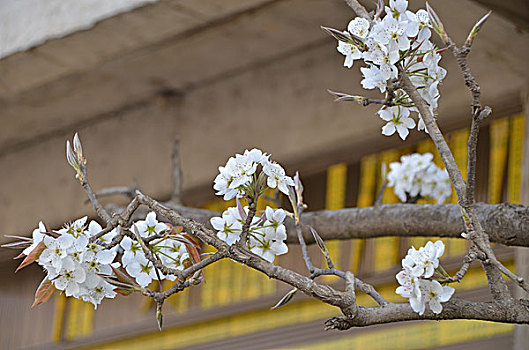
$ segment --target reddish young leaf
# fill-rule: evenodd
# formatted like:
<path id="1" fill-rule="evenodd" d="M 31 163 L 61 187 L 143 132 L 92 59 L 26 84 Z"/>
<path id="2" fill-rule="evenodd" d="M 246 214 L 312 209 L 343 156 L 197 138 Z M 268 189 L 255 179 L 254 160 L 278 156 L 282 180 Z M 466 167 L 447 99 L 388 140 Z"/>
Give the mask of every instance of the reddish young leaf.
<path id="1" fill-rule="evenodd" d="M 26 257 L 15 271 L 16 272 L 26 266 L 32 263 L 38 259 L 43 251 L 47 248 L 42 240 Z"/>
<path id="2" fill-rule="evenodd" d="M 19 259 L 25 256 L 25 255 L 23 252 L 21 253 L 12 259 L 15 259 L 13 260 Z"/>
<path id="3" fill-rule="evenodd" d="M 49 300 L 54 291 L 54 288 L 52 282 L 46 277 L 45 277 L 37 289 L 35 295 L 34 303 L 32 304 L 32 308 L 43 303 L 44 303 Z"/>
<path id="4" fill-rule="evenodd" d="M 193 263 L 194 264 L 195 264 L 201 261 L 200 255 L 198 251 L 194 245 L 189 244 L 185 244 L 187 250 L 190 256 Z"/>
<path id="5" fill-rule="evenodd" d="M 111 267 L 114 273 L 120 282 L 131 284 L 135 284 L 134 280 L 123 270 L 112 266 Z"/>
<path id="6" fill-rule="evenodd" d="M 114 292 L 115 292 L 119 294 L 124 296 L 128 296 L 128 295 L 132 294 L 132 290 L 127 290 L 123 288 L 118 288 L 120 287 L 116 288 L 115 287 Z"/>
<path id="7" fill-rule="evenodd" d="M 184 237 L 188 240 L 198 249 L 200 249 L 200 243 L 194 237 L 189 234 L 184 232 L 180 235 Z"/>
<path id="8" fill-rule="evenodd" d="M 183 227 L 179 226 L 173 226 L 172 224 L 166 223 L 166 225 L 170 228 L 168 232 L 168 233 L 172 235 L 181 233 L 183 231 Z"/>

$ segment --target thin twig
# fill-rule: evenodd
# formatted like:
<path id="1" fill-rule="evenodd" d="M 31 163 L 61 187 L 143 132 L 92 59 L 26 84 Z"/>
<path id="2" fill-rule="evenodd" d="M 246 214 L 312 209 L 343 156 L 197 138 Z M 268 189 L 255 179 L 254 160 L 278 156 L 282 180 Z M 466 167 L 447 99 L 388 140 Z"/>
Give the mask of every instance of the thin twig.
<path id="1" fill-rule="evenodd" d="M 180 141 L 178 137 L 175 137 L 173 143 L 172 159 L 173 173 L 173 190 L 170 199 L 174 204 L 181 205 L 182 203 L 183 176 L 181 161 L 180 150 Z"/>
<path id="2" fill-rule="evenodd" d="M 256 212 L 256 204 L 254 200 L 250 197 L 248 195 L 247 200 L 249 209 L 248 210 L 248 214 L 244 224 L 241 231 L 241 234 L 239 242 L 239 246 L 244 247 L 248 246 L 247 245 L 249 232 L 251 224 Z"/>
<path id="3" fill-rule="evenodd" d="M 356 0 L 345 0 L 346 3 L 357 15 L 370 21 L 372 20 L 368 12 L 363 5 L 362 5 Z"/>

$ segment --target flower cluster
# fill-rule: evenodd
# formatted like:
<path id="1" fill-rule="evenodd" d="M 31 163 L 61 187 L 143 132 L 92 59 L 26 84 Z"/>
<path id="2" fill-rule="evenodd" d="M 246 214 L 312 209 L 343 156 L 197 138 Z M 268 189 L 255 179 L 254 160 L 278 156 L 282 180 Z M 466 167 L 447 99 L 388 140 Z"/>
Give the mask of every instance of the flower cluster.
<path id="1" fill-rule="evenodd" d="M 224 200 L 228 200 L 246 195 L 253 195 L 257 189 L 258 195 L 265 183 L 270 188 L 276 188 L 288 196 L 288 186 L 294 186 L 292 178 L 286 175 L 284 169 L 278 164 L 269 160 L 270 156 L 257 149 L 253 149 L 250 151 L 246 150 L 243 155 L 238 154 L 234 157 L 230 157 L 228 161 L 224 167 L 219 167 L 219 175 L 215 178 L 213 188 L 217 191 L 216 195 L 222 195 Z M 258 175 L 258 167 L 262 166 L 262 172 Z"/>
<path id="2" fill-rule="evenodd" d="M 432 312 L 438 314 L 442 311 L 442 307 L 441 303 L 448 301 L 454 293 L 454 288 L 448 286 L 444 286 L 436 280 L 432 279 L 433 274 L 440 266 L 438 259 L 443 255 L 445 247 L 442 241 L 433 242 L 429 241 L 424 247 L 421 247 L 417 250 L 413 247 L 409 249 L 407 256 L 402 261 L 402 265 L 403 269 L 396 275 L 397 280 L 400 285 L 396 290 L 396 293 L 408 299 L 413 310 L 421 315 L 425 312 L 426 303 Z M 445 274 L 444 270 L 441 268 L 442 274 Z"/>
<path id="3" fill-rule="evenodd" d="M 355 60 L 362 59 L 367 66 L 360 69 L 364 78 L 361 83 L 365 89 L 379 89 L 381 93 L 386 93 L 389 99 L 389 106 L 382 107 L 378 113 L 383 120 L 387 122 L 382 129 L 382 134 L 389 136 L 397 132 L 403 140 L 408 136 L 409 130 L 418 125 L 418 130 L 426 129 L 423 120 L 407 94 L 401 89 L 394 89 L 392 84 L 398 80 L 398 65 L 401 65 L 419 93 L 429 106 L 430 112 L 434 114 L 438 106 L 439 91 L 438 86 L 446 75 L 446 70 L 438 65 L 441 57 L 437 49 L 430 40 L 432 27 L 428 13 L 422 9 L 414 13 L 408 10 L 408 0 L 389 0 L 389 6 L 385 7 L 386 16 L 375 18 L 372 23 L 363 18 L 357 17 L 350 22 L 346 31 L 339 35 L 335 35 L 339 40 L 337 50 L 345 56 L 344 66 L 351 68 Z M 418 112 L 418 123 L 410 116 L 410 112 Z"/>
<path id="4" fill-rule="evenodd" d="M 55 232 L 56 238 L 43 233 L 46 231 L 43 224 L 39 224 L 39 228 L 33 232 L 33 244 L 25 250 L 24 254 L 28 255 L 40 242 L 44 242 L 44 248 L 37 261 L 47 272 L 47 277 L 58 290 L 64 291 L 67 296 L 72 296 L 91 303 L 96 307 L 100 304 L 103 298 L 114 298 L 116 294 L 113 286 L 103 279 L 102 275 L 111 275 L 112 270 L 110 265 L 116 256 L 116 251 L 103 249 L 99 244 L 89 242 L 89 238 L 101 231 L 101 226 L 93 220 L 87 228 L 86 226 L 87 217 L 83 217 Z M 117 234 L 116 230 L 106 234 L 103 239 L 110 240 Z"/>
<path id="5" fill-rule="evenodd" d="M 433 156 L 431 153 L 420 154 L 415 153 L 410 155 L 405 155 L 400 158 L 400 162 L 394 162 L 390 164 L 390 171 L 387 176 L 389 187 L 394 187 L 394 191 L 401 201 L 405 202 L 413 198 L 423 198 L 430 197 L 436 199 L 437 203 L 443 203 L 451 194 L 451 184 L 446 169 L 442 170 L 432 162 Z"/>
<path id="6" fill-rule="evenodd" d="M 249 231 L 248 248 L 255 254 L 270 262 L 275 261 L 275 256 L 284 254 L 288 252 L 288 248 L 284 241 L 287 238 L 286 229 L 283 223 L 287 213 L 282 209 L 274 209 L 267 207 L 265 211 L 260 215 L 256 215 L 252 220 Z M 239 240 L 246 217 L 248 213 L 248 207 L 243 208 L 242 214 L 236 207 L 232 207 L 224 211 L 221 217 L 214 217 L 209 220 L 214 229 L 218 231 L 217 236 L 224 241 L 231 245 Z"/>
<path id="7" fill-rule="evenodd" d="M 157 221 L 155 212 L 150 212 L 145 219 L 133 223 L 131 230 L 137 230 L 139 234 L 142 238 L 149 238 L 157 235 L 161 237 L 150 242 L 149 247 L 153 253 L 158 256 L 164 266 L 181 270 L 185 267 L 184 262 L 190 258 L 188 252 L 184 243 L 180 242 L 168 235 L 162 235 L 170 228 L 165 224 Z M 120 244 L 124 251 L 122 256 L 121 261 L 128 274 L 135 279 L 141 287 L 145 287 L 154 280 L 162 280 L 167 279 L 173 281 L 177 278 L 173 275 L 165 275 L 156 269 L 154 265 L 145 255 L 145 253 L 139 242 L 128 237 L 124 237 Z"/>
<path id="8" fill-rule="evenodd" d="M 121 263 L 127 272 L 141 287 L 145 287 L 153 280 L 163 279 L 176 280 L 176 275 L 164 275 L 155 269 L 152 262 L 148 260 L 139 242 L 127 236 L 123 237 L 120 244 L 108 249 L 103 248 L 102 243 L 109 243 L 118 235 L 120 228 L 115 229 L 99 237 L 103 229 L 97 222 L 92 221 L 87 225 L 87 217 L 83 217 L 59 230 L 47 232 L 43 222 L 39 223 L 39 228 L 34 230 L 32 244 L 23 251 L 23 255 L 38 254 L 37 263 L 43 267 L 47 274 L 47 278 L 55 288 L 70 296 L 92 303 L 97 308 L 103 298 L 112 298 L 116 297 L 115 286 L 106 280 L 113 275 L 113 268 L 119 268 L 120 262 L 113 262 L 119 252 L 121 255 Z M 150 237 L 149 248 L 167 268 L 181 269 L 192 264 L 186 245 L 176 239 L 175 235 L 165 234 L 169 229 L 168 225 L 157 221 L 155 212 L 150 212 L 145 219 L 133 223 L 130 230 L 137 230 L 140 236 L 146 239 Z M 91 238 L 98 234 L 97 239 Z"/>

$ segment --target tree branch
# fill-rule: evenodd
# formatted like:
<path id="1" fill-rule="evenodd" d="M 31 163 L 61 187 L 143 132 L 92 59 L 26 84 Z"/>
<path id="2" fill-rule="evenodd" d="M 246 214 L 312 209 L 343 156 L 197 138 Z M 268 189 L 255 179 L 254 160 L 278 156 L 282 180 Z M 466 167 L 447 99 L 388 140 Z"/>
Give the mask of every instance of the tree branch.
<path id="1" fill-rule="evenodd" d="M 455 298 L 443 304 L 443 311 L 439 314 L 435 314 L 428 309 L 422 316 L 412 310 L 411 306 L 407 303 L 389 304 L 384 307 L 379 307 L 367 308 L 359 307 L 357 316 L 355 318 L 339 317 L 332 318 L 326 322 L 326 329 L 332 329 L 345 330 L 354 327 L 361 327 L 394 322 L 418 320 L 439 320 L 462 319 L 468 319 L 492 321 L 508 323 L 529 324 L 529 303 L 525 300 L 518 300 L 508 304 L 500 301 L 486 302 L 473 302 Z"/>

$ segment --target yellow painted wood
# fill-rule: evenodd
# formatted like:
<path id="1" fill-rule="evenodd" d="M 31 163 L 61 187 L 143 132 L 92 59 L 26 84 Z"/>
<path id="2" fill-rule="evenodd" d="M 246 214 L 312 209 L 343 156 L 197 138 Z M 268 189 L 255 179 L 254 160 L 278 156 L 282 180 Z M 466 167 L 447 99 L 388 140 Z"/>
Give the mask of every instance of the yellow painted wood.
<path id="1" fill-rule="evenodd" d="M 449 144 L 457 164 L 464 178 L 466 179 L 467 173 L 468 151 L 468 145 L 469 129 L 461 129 L 450 134 Z M 458 256 L 466 254 L 467 250 L 467 241 L 460 239 L 442 239 L 445 243 L 447 247 L 446 252 L 446 256 Z M 451 203 L 457 203 L 458 201 L 456 193 L 452 185 L 452 190 Z"/>
<path id="2" fill-rule="evenodd" d="M 260 310 L 205 322 L 167 329 L 162 332 L 154 332 L 149 334 L 133 337 L 119 341 L 99 344 L 82 348 L 83 349 L 125 349 L 130 350 L 155 348 L 159 349 L 182 348 L 205 343 L 296 324 L 302 322 L 308 322 L 316 320 L 322 320 L 340 314 L 338 309 L 314 299 L 309 299 L 295 302 L 295 298 L 290 304 L 276 310 Z M 473 267 L 467 274 L 461 284 L 456 285 L 456 292 L 486 286 L 487 282 L 482 269 Z M 406 300 L 395 293 L 396 283 L 378 288 L 379 292 L 390 302 L 405 302 Z M 357 297 L 358 304 L 367 307 L 375 305 L 370 297 L 358 292 Z M 423 341 L 427 337 L 433 336 L 417 331 L 408 336 L 416 341 Z M 479 333 L 479 337 L 494 336 L 494 329 L 487 329 L 487 332 Z M 435 338 L 445 337 L 446 333 L 438 333 Z M 392 342 L 385 343 L 386 348 L 391 348 Z M 506 266 L 511 269 L 514 263 L 510 262 Z M 373 349 L 368 346 L 362 349 Z M 410 324 L 402 327 L 410 327 Z M 334 346 L 330 348 L 342 348 Z"/>
<path id="3" fill-rule="evenodd" d="M 54 342 L 59 342 L 62 340 L 64 328 L 64 322 L 66 306 L 66 296 L 63 294 L 55 293 L 54 300 L 54 320 L 53 333 L 52 338 Z"/>
<path id="4" fill-rule="evenodd" d="M 487 337 L 503 336 L 512 333 L 514 329 L 514 325 L 506 324 L 499 324 L 483 321 L 458 320 L 456 321 L 429 321 L 410 325 L 394 327 L 387 329 L 372 331 L 339 338 L 335 340 L 332 339 L 313 344 L 306 344 L 299 346 L 289 347 L 284 349 L 322 350 L 327 349 L 389 349 L 396 350 L 421 349 L 445 346 L 466 342 Z"/>
<path id="5" fill-rule="evenodd" d="M 522 197 L 522 174 L 523 150 L 523 145 L 525 125 L 524 117 L 521 113 L 512 117 L 510 122 L 509 158 L 507 192 L 507 201 L 515 203 L 521 203 Z"/>
<path id="6" fill-rule="evenodd" d="M 166 330 L 119 341 L 82 348 L 83 349 L 125 349 L 129 350 L 154 348 L 158 349 L 183 348 L 189 346 L 257 332 L 298 323 L 302 321 L 307 322 L 332 316 L 339 315 L 339 310 L 316 300 L 310 299 L 288 305 L 276 310 L 263 310 L 247 313 L 203 323 L 180 327 Z"/>
<path id="7" fill-rule="evenodd" d="M 503 185 L 505 173 L 505 168 L 507 160 L 508 144 L 509 120 L 508 118 L 504 118 L 496 120 L 491 123 L 490 130 L 490 152 L 489 173 L 488 202 L 492 204 L 498 204 L 502 199 Z"/>
<path id="8" fill-rule="evenodd" d="M 68 304 L 64 333 L 65 339 L 69 341 L 75 340 L 75 339 L 89 335 L 93 329 L 93 320 L 94 308 L 92 304 L 83 301 L 72 297 L 66 299 Z"/>
<path id="9" fill-rule="evenodd" d="M 345 207 L 347 179 L 347 165 L 344 163 L 340 163 L 329 167 L 327 170 L 326 191 L 326 201 L 325 208 L 329 210 L 341 209 Z M 342 246 L 342 242 L 338 240 L 328 241 L 326 243 L 330 255 L 336 267 L 340 268 L 339 263 L 341 259 Z M 325 266 L 325 259 L 323 256 L 322 261 L 322 266 Z M 325 276 L 324 279 L 328 280 L 332 278 L 332 276 Z"/>
<path id="10" fill-rule="evenodd" d="M 398 264 L 400 258 L 399 255 L 399 238 L 395 237 L 382 237 L 374 239 L 374 254 L 373 267 L 375 271 L 382 271 L 390 268 Z M 399 161 L 402 151 L 396 149 L 387 151 L 381 153 L 379 158 L 381 166 L 385 166 L 389 170 L 389 164 L 393 162 Z M 392 188 L 386 187 L 382 197 L 382 203 L 387 204 L 396 203 L 400 202 L 399 198 L 394 194 L 394 189 Z M 381 176 L 380 170 L 376 175 L 378 179 L 379 188 L 384 181 Z"/>
<path id="11" fill-rule="evenodd" d="M 357 207 L 368 207 L 373 205 L 377 183 L 378 160 L 378 156 L 374 154 L 362 158 L 360 165 L 359 187 L 357 201 Z M 367 241 L 358 239 L 359 240 L 352 240 L 351 245 L 350 270 L 357 273 L 360 263 L 366 242 Z"/>

